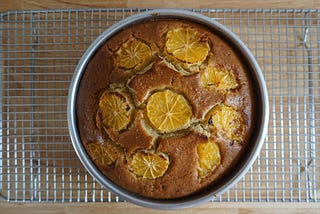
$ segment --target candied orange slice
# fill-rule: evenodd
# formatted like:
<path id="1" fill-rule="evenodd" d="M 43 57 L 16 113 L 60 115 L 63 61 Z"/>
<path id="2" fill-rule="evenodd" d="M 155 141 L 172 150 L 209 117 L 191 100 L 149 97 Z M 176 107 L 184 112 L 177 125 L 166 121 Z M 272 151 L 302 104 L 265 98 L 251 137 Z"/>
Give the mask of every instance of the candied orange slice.
<path id="1" fill-rule="evenodd" d="M 235 89 L 238 85 L 237 81 L 234 75 L 229 71 L 227 69 L 214 67 L 211 66 L 206 68 L 204 72 L 201 74 L 201 78 L 202 84 L 206 87 L 213 87 L 219 90 L 226 90 Z"/>
<path id="2" fill-rule="evenodd" d="M 87 150 L 90 156 L 94 161 L 97 164 L 101 166 L 109 166 L 113 164 L 116 160 L 117 155 L 117 151 L 116 147 L 110 144 L 108 144 L 105 146 L 100 143 L 96 142 L 92 143 L 89 143 L 87 146 Z"/>
<path id="3" fill-rule="evenodd" d="M 152 52 L 150 47 L 145 43 L 136 39 L 131 39 L 122 44 L 118 51 L 116 53 L 116 61 L 118 66 L 127 69 L 132 69 L 148 61 L 149 61 L 152 56 Z"/>
<path id="4" fill-rule="evenodd" d="M 240 113 L 232 107 L 228 106 L 224 104 L 218 104 L 209 111 L 206 117 L 206 122 L 211 130 L 229 139 L 230 140 L 241 140 L 241 133 L 239 133 L 243 120 L 243 119 Z"/>
<path id="5" fill-rule="evenodd" d="M 163 90 L 165 91 L 156 92 L 150 96 L 147 105 L 147 115 L 150 121 L 155 128 L 163 132 L 167 132 L 174 131 L 183 127 L 188 124 L 192 116 L 192 111 L 190 106 L 188 102 L 184 97 L 184 96 L 169 90 Z"/>
<path id="6" fill-rule="evenodd" d="M 176 58 L 184 62 L 191 63 L 199 63 L 203 62 L 206 58 L 210 49 L 210 47 L 207 38 L 199 34 L 196 30 L 189 28 L 179 28 L 172 30 L 168 31 L 166 39 L 166 48 L 167 52 L 171 54 Z"/>
<path id="7" fill-rule="evenodd" d="M 198 144 L 197 148 L 198 160 L 198 167 L 197 169 L 199 178 L 203 178 L 212 173 L 215 168 L 221 163 L 221 158 L 219 146 L 214 142 L 210 141 L 206 142 L 208 143 L 204 143 Z"/>
<path id="8" fill-rule="evenodd" d="M 156 153 L 149 151 L 144 150 L 138 152 L 133 155 L 132 160 L 129 161 L 129 168 L 132 172 L 138 176 L 148 179 L 155 179 L 164 175 L 168 168 L 169 164 L 169 159 L 165 154 L 161 153 L 160 152 Z"/>
<path id="9" fill-rule="evenodd" d="M 127 127 L 130 122 L 132 118 L 133 109 L 132 106 L 129 101 L 124 95 L 119 92 L 115 92 L 105 91 L 100 98 L 98 110 L 98 115 L 99 113 L 102 120 L 103 125 L 107 127 L 108 128 L 110 127 L 116 131 L 119 131 Z"/>

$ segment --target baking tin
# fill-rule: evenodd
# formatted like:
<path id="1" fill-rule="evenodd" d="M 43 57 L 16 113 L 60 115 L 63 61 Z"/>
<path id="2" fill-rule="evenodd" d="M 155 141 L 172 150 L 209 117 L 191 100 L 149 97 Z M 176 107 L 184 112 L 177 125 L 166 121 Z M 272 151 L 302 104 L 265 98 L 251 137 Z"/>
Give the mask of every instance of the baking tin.
<path id="1" fill-rule="evenodd" d="M 165 9 L 157 9 L 148 11 L 126 18 L 110 27 L 92 42 L 79 61 L 74 73 L 69 89 L 68 100 L 68 126 L 70 135 L 75 151 L 83 165 L 86 169 L 100 184 L 119 196 L 122 199 L 141 206 L 158 209 L 175 209 L 191 207 L 214 199 L 217 195 L 221 195 L 237 183 L 243 177 L 253 164 L 263 145 L 267 129 L 269 114 L 269 109 L 267 89 L 263 76 L 259 66 L 254 57 L 249 50 L 238 37 L 224 26 L 213 20 L 205 16 L 187 10 Z M 77 92 L 80 81 L 88 63 L 96 51 L 109 39 L 123 29 L 133 24 L 157 18 L 165 18 L 189 20 L 203 25 L 217 34 L 236 50 L 246 65 L 254 83 L 254 88 L 259 98 L 256 102 L 257 110 L 257 123 L 254 127 L 254 134 L 246 152 L 234 169 L 231 174 L 220 182 L 205 190 L 189 196 L 177 199 L 160 200 L 143 197 L 122 188 L 114 183 L 101 173 L 91 160 L 83 146 L 78 132 L 76 114 L 76 106 Z"/>

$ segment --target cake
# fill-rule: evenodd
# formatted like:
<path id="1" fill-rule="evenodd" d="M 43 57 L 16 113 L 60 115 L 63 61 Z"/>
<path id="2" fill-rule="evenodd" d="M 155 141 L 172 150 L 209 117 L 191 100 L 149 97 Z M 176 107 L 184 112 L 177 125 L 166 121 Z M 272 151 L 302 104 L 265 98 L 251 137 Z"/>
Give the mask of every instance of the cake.
<path id="1" fill-rule="evenodd" d="M 204 26 L 186 20 L 166 19 L 155 19 L 132 25 L 120 31 L 105 42 L 95 53 L 86 68 L 79 85 L 76 102 L 77 124 L 81 140 L 92 161 L 105 176 L 119 186 L 141 196 L 158 199 L 174 199 L 189 196 L 216 184 L 232 171 L 244 153 L 252 135 L 251 131 L 254 125 L 254 95 L 245 63 L 233 48 L 222 38 Z"/>

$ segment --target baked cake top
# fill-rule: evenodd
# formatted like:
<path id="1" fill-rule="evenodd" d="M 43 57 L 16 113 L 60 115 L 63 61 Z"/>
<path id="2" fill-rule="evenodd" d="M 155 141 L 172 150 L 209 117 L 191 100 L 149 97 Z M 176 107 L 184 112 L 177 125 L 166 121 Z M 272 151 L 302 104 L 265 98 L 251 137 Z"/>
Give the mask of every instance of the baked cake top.
<path id="1" fill-rule="evenodd" d="M 136 24 L 122 30 L 102 45 L 89 62 L 79 85 L 76 110 L 80 137 L 90 156 L 99 169 L 110 179 L 120 186 L 141 195 L 154 198 L 179 198 L 195 193 L 215 183 L 231 170 L 240 157 L 250 137 L 254 117 L 253 104 L 253 94 L 245 65 L 235 51 L 224 40 L 204 26 L 192 22 L 172 19 L 159 19 Z"/>

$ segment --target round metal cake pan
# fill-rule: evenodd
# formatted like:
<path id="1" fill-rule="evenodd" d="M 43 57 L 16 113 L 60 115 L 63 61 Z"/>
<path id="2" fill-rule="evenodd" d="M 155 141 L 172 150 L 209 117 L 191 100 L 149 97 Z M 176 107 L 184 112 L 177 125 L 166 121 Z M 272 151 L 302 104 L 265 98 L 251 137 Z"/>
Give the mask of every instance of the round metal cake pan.
<path id="1" fill-rule="evenodd" d="M 75 69 L 71 84 L 70 85 L 68 99 L 68 124 L 70 136 L 76 153 L 85 168 L 100 184 L 119 196 L 122 199 L 141 206 L 159 209 L 174 209 L 190 207 L 211 200 L 225 192 L 237 183 L 243 177 L 253 164 L 263 145 L 267 129 L 269 113 L 267 88 L 260 68 L 254 57 L 249 50 L 238 37 L 224 26 L 210 18 L 196 13 L 184 10 L 166 9 L 159 9 L 145 12 L 131 16 L 115 24 L 109 28 L 93 41 L 83 55 Z M 257 94 L 258 100 L 255 101 L 257 105 L 257 123 L 254 127 L 253 135 L 246 151 L 229 175 L 222 181 L 205 190 L 183 198 L 176 199 L 160 200 L 143 197 L 128 191 L 115 184 L 104 175 L 99 170 L 90 159 L 80 139 L 77 125 L 76 110 L 76 102 L 79 83 L 88 63 L 98 49 L 109 39 L 123 29 L 133 24 L 159 18 L 179 19 L 192 21 L 203 25 L 226 41 L 240 56 L 246 65 L 252 79 Z"/>

